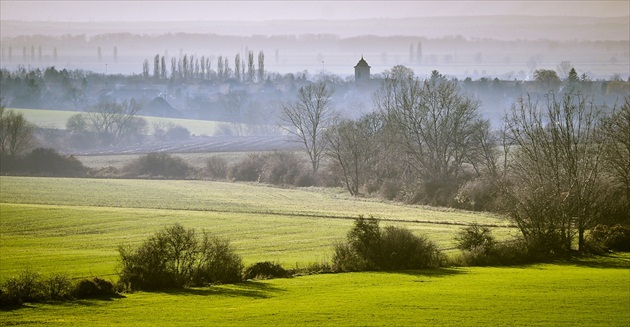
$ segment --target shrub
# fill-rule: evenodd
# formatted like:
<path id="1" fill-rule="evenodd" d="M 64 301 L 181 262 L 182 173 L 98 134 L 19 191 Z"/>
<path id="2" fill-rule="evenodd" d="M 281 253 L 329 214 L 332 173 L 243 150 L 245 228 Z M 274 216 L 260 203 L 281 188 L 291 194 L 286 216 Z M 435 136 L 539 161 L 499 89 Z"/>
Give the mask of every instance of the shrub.
<path id="1" fill-rule="evenodd" d="M 77 159 L 72 156 L 64 156 L 57 153 L 54 149 L 36 148 L 19 161 L 21 161 L 21 169 L 30 174 L 53 176 L 58 176 L 77 177 L 85 175 L 88 169 Z"/>
<path id="2" fill-rule="evenodd" d="M 455 238 L 457 244 L 457 248 L 464 250 L 470 250 L 474 249 L 488 252 L 492 250 L 496 242 L 494 238 L 491 233 L 491 230 L 487 227 L 482 226 L 474 222 L 473 224 L 459 231 Z"/>
<path id="3" fill-rule="evenodd" d="M 76 285 L 72 293 L 76 299 L 82 299 L 103 298 L 110 297 L 117 294 L 116 293 L 114 286 L 111 282 L 97 277 L 81 279 Z"/>
<path id="4" fill-rule="evenodd" d="M 396 180 L 390 179 L 384 181 L 380 187 L 379 193 L 381 197 L 382 197 L 388 200 L 393 200 L 397 198 L 402 190 L 402 186 L 400 182 Z"/>
<path id="5" fill-rule="evenodd" d="M 280 152 L 276 151 L 262 156 L 263 165 L 260 178 L 260 181 L 266 183 L 276 185 L 297 185 L 298 180 L 305 174 L 302 161 L 292 152 Z M 307 184 L 307 180 L 301 180 L 302 184 Z M 306 187 L 311 185 L 302 185 Z"/>
<path id="6" fill-rule="evenodd" d="M 204 234 L 199 253 L 199 261 L 193 277 L 194 284 L 199 285 L 204 285 L 210 283 L 234 283 L 242 281 L 243 264 L 241 257 L 236 254 L 227 240 L 216 237 L 204 232 Z"/>
<path id="7" fill-rule="evenodd" d="M 415 236 L 410 230 L 403 228 L 391 226 L 386 226 L 382 232 L 381 241 L 381 253 L 379 266 L 389 270 L 414 269 L 434 267 L 439 267 L 439 252 L 435 244 L 431 242 L 423 236 Z"/>
<path id="8" fill-rule="evenodd" d="M 630 251 L 630 229 L 622 226 L 618 224 L 611 227 L 609 226 L 600 224 L 591 229 L 587 239 L 591 248 L 599 248 L 604 251 Z"/>
<path id="9" fill-rule="evenodd" d="M 456 259 L 455 264 L 467 266 L 496 266 L 517 265 L 538 262 L 542 259 L 531 253 L 528 244 L 522 239 L 515 239 L 504 242 L 495 242 L 493 246 L 489 248 L 483 246 L 476 246 L 463 250 L 458 262 Z"/>
<path id="10" fill-rule="evenodd" d="M 284 278 L 290 276 L 289 271 L 285 270 L 280 264 L 267 261 L 263 262 L 259 262 L 252 265 L 247 268 L 244 273 L 244 279 L 257 279 L 280 278 Z"/>
<path id="11" fill-rule="evenodd" d="M 345 272 L 354 271 L 361 271 L 368 270 L 368 263 L 356 253 L 348 243 L 339 242 L 334 245 L 334 251 L 332 260 L 333 264 L 332 269 L 337 272 L 347 271 Z"/>
<path id="12" fill-rule="evenodd" d="M 228 167 L 227 162 L 224 158 L 216 156 L 212 156 L 206 160 L 206 169 L 208 174 L 210 178 L 217 179 L 225 179 L 227 176 Z"/>
<path id="13" fill-rule="evenodd" d="M 230 167 L 228 171 L 228 177 L 230 180 L 241 181 L 259 181 L 259 179 L 263 169 L 263 163 L 261 155 L 257 154 L 249 154 L 246 158 L 235 164 Z"/>
<path id="14" fill-rule="evenodd" d="M 354 227 L 348 232 L 347 243 L 337 243 L 333 257 L 333 268 L 337 271 L 386 270 L 415 269 L 440 266 L 441 255 L 434 243 L 423 237 L 419 237 L 404 228 L 389 226 L 381 230 L 376 219 L 359 217 L 355 222 Z"/>
<path id="15" fill-rule="evenodd" d="M 63 274 L 56 274 L 51 276 L 43 282 L 45 296 L 48 300 L 55 301 L 66 300 L 72 297 L 73 289 L 73 284 L 71 280 L 67 275 Z"/>
<path id="16" fill-rule="evenodd" d="M 135 160 L 124 167 L 123 170 L 128 176 L 137 177 L 146 176 L 151 177 L 174 178 L 183 178 L 187 177 L 194 172 L 194 169 L 181 158 L 172 156 L 166 153 L 150 153 Z"/>
<path id="17" fill-rule="evenodd" d="M 197 245 L 194 230 L 185 228 L 178 224 L 167 227 L 163 230 L 158 232 L 147 240 L 138 248 L 134 250 L 122 246 L 118 248 L 122 263 L 122 269 L 120 273 L 120 281 L 129 289 L 154 290 L 181 287 L 187 285 L 190 281 L 196 258 Z"/>
<path id="18" fill-rule="evenodd" d="M 165 138 L 169 140 L 174 141 L 188 140 L 190 137 L 190 131 L 186 128 L 182 126 L 176 125 L 177 126 L 172 126 L 167 130 L 165 134 Z"/>
<path id="19" fill-rule="evenodd" d="M 464 209 L 476 211 L 496 211 L 499 206 L 500 196 L 498 188 L 490 179 L 489 177 L 483 176 L 465 182 L 460 186 L 455 197 L 458 205 L 457 206 Z"/>
<path id="20" fill-rule="evenodd" d="M 237 181 L 253 181 L 277 185 L 311 186 L 315 184 L 315 179 L 305 168 L 303 163 L 298 156 L 291 152 L 277 152 L 262 154 L 251 154 L 246 158 L 235 164 L 230 167 L 228 173 L 228 178 Z"/>
<path id="21" fill-rule="evenodd" d="M 242 272 L 242 265 L 240 257 L 235 254 L 227 241 L 212 237 L 205 233 L 203 240 L 199 242 L 193 229 L 187 229 L 176 223 L 158 232 L 147 240 L 136 249 L 120 246 L 119 251 L 122 267 L 119 273 L 122 288 L 129 290 L 156 290 L 173 288 L 217 282 L 226 283 L 240 281 L 240 276 Z"/>
<path id="22" fill-rule="evenodd" d="M 39 302 L 43 300 L 44 296 L 43 286 L 40 274 L 29 270 L 24 270 L 19 276 L 9 278 L 2 284 L 2 296 L 1 303 L 3 307 L 12 306 L 18 306 L 25 302 Z"/>

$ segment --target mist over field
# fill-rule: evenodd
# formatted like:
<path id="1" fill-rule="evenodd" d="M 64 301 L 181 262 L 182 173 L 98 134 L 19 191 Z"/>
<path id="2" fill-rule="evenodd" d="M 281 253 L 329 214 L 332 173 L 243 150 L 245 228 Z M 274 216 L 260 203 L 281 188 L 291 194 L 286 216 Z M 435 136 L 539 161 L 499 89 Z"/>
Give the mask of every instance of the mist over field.
<path id="1" fill-rule="evenodd" d="M 486 77 L 523 80 L 532 79 L 532 68 L 554 69 L 561 61 L 569 61 L 581 72 L 588 73 L 593 79 L 606 79 L 616 73 L 626 80 L 630 65 L 630 24 L 628 16 L 612 17 L 512 16 L 494 16 L 422 17 L 395 19 L 364 19 L 346 20 L 342 18 L 327 20 L 215 21 L 135 22 L 46 22 L 5 20 L 1 21 L 2 39 L 2 67 L 12 69 L 22 66 L 43 68 L 49 66 L 70 69 L 85 69 L 100 73 L 121 74 L 138 74 L 142 72 L 142 61 L 157 54 L 174 57 L 185 53 L 213 58 L 239 53 L 243 55 L 250 49 L 262 50 L 268 55 L 267 70 L 283 74 L 307 71 L 314 75 L 324 71 L 345 77 L 353 74 L 352 68 L 363 54 L 376 74 L 400 64 L 411 68 L 420 76 L 428 76 L 433 69 L 461 79 Z"/>

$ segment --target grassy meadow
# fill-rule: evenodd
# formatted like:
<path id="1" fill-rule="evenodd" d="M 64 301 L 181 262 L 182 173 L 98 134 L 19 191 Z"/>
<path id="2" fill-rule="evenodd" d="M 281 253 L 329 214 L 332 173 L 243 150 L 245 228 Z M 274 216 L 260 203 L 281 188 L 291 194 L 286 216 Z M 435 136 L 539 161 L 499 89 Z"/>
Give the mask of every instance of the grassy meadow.
<path id="1" fill-rule="evenodd" d="M 117 248 L 120 244 L 137 244 L 165 226 L 178 222 L 187 227 L 207 230 L 229 239 L 246 264 L 267 260 L 281 262 L 287 269 L 330 260 L 335 242 L 343 239 L 358 214 L 372 215 L 383 220 L 381 224 L 407 227 L 417 234 L 424 234 L 445 250 L 454 247 L 454 235 L 463 225 L 475 222 L 491 226 L 499 240 L 518 233 L 508 222 L 494 215 L 352 198 L 341 190 L 312 188 L 283 189 L 254 184 L 193 181 L 132 180 L 14 177 L 0 176 L 0 281 L 26 269 L 36 270 L 45 276 L 62 271 L 72 277 L 99 276 L 116 280 Z M 229 326 L 280 325 L 330 325 L 399 326 L 422 325 L 451 326 L 482 325 L 544 326 L 628 326 L 630 322 L 630 255 L 625 254 L 574 262 L 498 268 L 478 267 L 396 272 L 328 274 L 249 282 L 167 292 L 139 292 L 108 300 L 85 300 L 62 303 L 29 304 L 19 309 L 0 311 L 0 325 L 156 326 L 201 325 Z"/>
<path id="2" fill-rule="evenodd" d="M 302 266 L 331 259 L 333 244 L 343 239 L 358 215 L 372 215 L 385 221 L 381 224 L 404 226 L 419 234 L 425 234 L 442 248 L 453 248 L 453 237 L 463 223 L 475 222 L 496 226 L 495 231 L 501 238 L 517 232 L 499 217 L 485 214 L 388 203 L 365 199 L 353 199 L 340 190 L 311 188 L 307 189 L 281 189 L 255 184 L 190 181 L 81 179 L 61 178 L 14 177 L 2 176 L 1 180 L 0 223 L 0 246 L 4 261 L 0 269 L 0 279 L 13 275 L 26 268 L 47 272 L 67 271 L 73 276 L 108 275 L 114 274 L 117 262 L 117 247 L 121 244 L 137 244 L 159 229 L 176 222 L 200 230 L 204 229 L 229 239 L 247 264 L 266 260 L 279 262 L 288 267 Z"/>
<path id="3" fill-rule="evenodd" d="M 0 320 L 8 324 L 68 326 L 76 325 L 85 326 L 269 326 L 323 325 L 330 326 L 628 326 L 630 319 L 628 261 L 630 257 L 613 258 L 612 262 L 625 263 L 625 267 L 598 261 L 573 264 L 547 264 L 524 267 L 492 268 L 465 268 L 387 273 L 353 273 L 297 277 L 158 293 L 138 292 L 117 299 L 80 301 L 57 304 L 38 304 L 7 312 L 0 311 Z"/>

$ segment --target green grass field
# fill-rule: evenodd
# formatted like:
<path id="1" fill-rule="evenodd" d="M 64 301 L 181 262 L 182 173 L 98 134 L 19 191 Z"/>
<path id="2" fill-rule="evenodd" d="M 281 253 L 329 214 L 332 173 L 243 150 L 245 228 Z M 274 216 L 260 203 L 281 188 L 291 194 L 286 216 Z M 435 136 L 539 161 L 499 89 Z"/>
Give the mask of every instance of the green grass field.
<path id="1" fill-rule="evenodd" d="M 629 279 L 627 263 L 630 257 L 626 255 L 611 262 L 625 262 L 626 267 L 610 266 L 598 261 L 578 264 L 551 264 L 506 268 L 464 268 L 392 273 L 355 273 L 307 276 L 185 290 L 177 292 L 125 294 L 123 299 L 79 301 L 60 304 L 39 304 L 8 312 L 0 312 L 0 320 L 7 325 L 16 324 L 66 326 L 76 325 L 83 326 L 287 326 L 319 325 L 334 326 L 627 326 L 630 322 Z"/>
<path id="2" fill-rule="evenodd" d="M 343 238 L 359 213 L 383 219 L 382 225 L 404 226 L 435 241 L 442 248 L 452 248 L 454 234 L 465 224 L 475 222 L 495 226 L 493 232 L 501 239 L 518 234 L 505 220 L 492 215 L 351 198 L 341 190 L 321 189 L 282 189 L 253 184 L 194 181 L 124 180 L 12 177 L 1 176 L 0 181 L 0 281 L 27 269 L 38 271 L 44 275 L 61 271 L 73 277 L 96 276 L 116 280 L 118 244 L 137 244 L 162 227 L 178 222 L 187 227 L 207 230 L 229 239 L 247 264 L 264 260 L 278 261 L 288 268 L 330 260 L 333 244 Z M 355 273 L 307 276 L 192 289 L 175 292 L 125 294 L 123 298 L 28 305 L 19 309 L 0 312 L 0 325 L 108 326 L 239 325 L 343 325 L 400 326 L 423 325 L 448 326 L 484 325 L 551 326 L 628 326 L 630 322 L 630 254 L 565 263 L 502 268 L 458 268 L 390 273 Z"/>
<path id="3" fill-rule="evenodd" d="M 204 229 L 229 239 L 247 263 L 266 260 L 277 261 L 288 267 L 302 266 L 331 259 L 333 243 L 343 239 L 358 215 L 373 215 L 384 220 L 383 225 L 405 226 L 417 233 L 426 235 L 443 249 L 453 247 L 453 236 L 462 226 L 456 224 L 476 222 L 496 226 L 495 232 L 500 238 L 517 233 L 504 219 L 486 214 L 412 206 L 351 198 L 340 190 L 320 189 L 282 189 L 253 184 L 194 181 L 128 180 L 14 177 L 0 177 L 1 188 L 0 215 L 0 247 L 4 259 L 0 269 L 0 279 L 13 275 L 26 268 L 48 272 L 68 271 L 72 276 L 109 275 L 115 273 L 118 244 L 137 244 L 159 229 L 176 222 L 199 230 Z"/>

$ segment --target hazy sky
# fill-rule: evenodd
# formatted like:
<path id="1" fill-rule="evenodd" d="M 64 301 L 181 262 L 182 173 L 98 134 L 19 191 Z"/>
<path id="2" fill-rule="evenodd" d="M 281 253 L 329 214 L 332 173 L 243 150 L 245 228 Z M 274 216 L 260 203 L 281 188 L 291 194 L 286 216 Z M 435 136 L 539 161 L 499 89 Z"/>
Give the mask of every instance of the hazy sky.
<path id="1" fill-rule="evenodd" d="M 52 0 L 36 1 L 0 0 L 0 20 L 52 21 L 186 21 L 251 20 L 336 19 L 387 18 L 437 16 L 485 15 L 532 15 L 555 16 L 594 16 L 598 17 L 619 16 L 630 16 L 630 0 L 600 1 L 565 0 L 561 1 L 522 1 L 518 0 L 506 1 L 318 1 L 151 1 L 56 1 Z"/>

